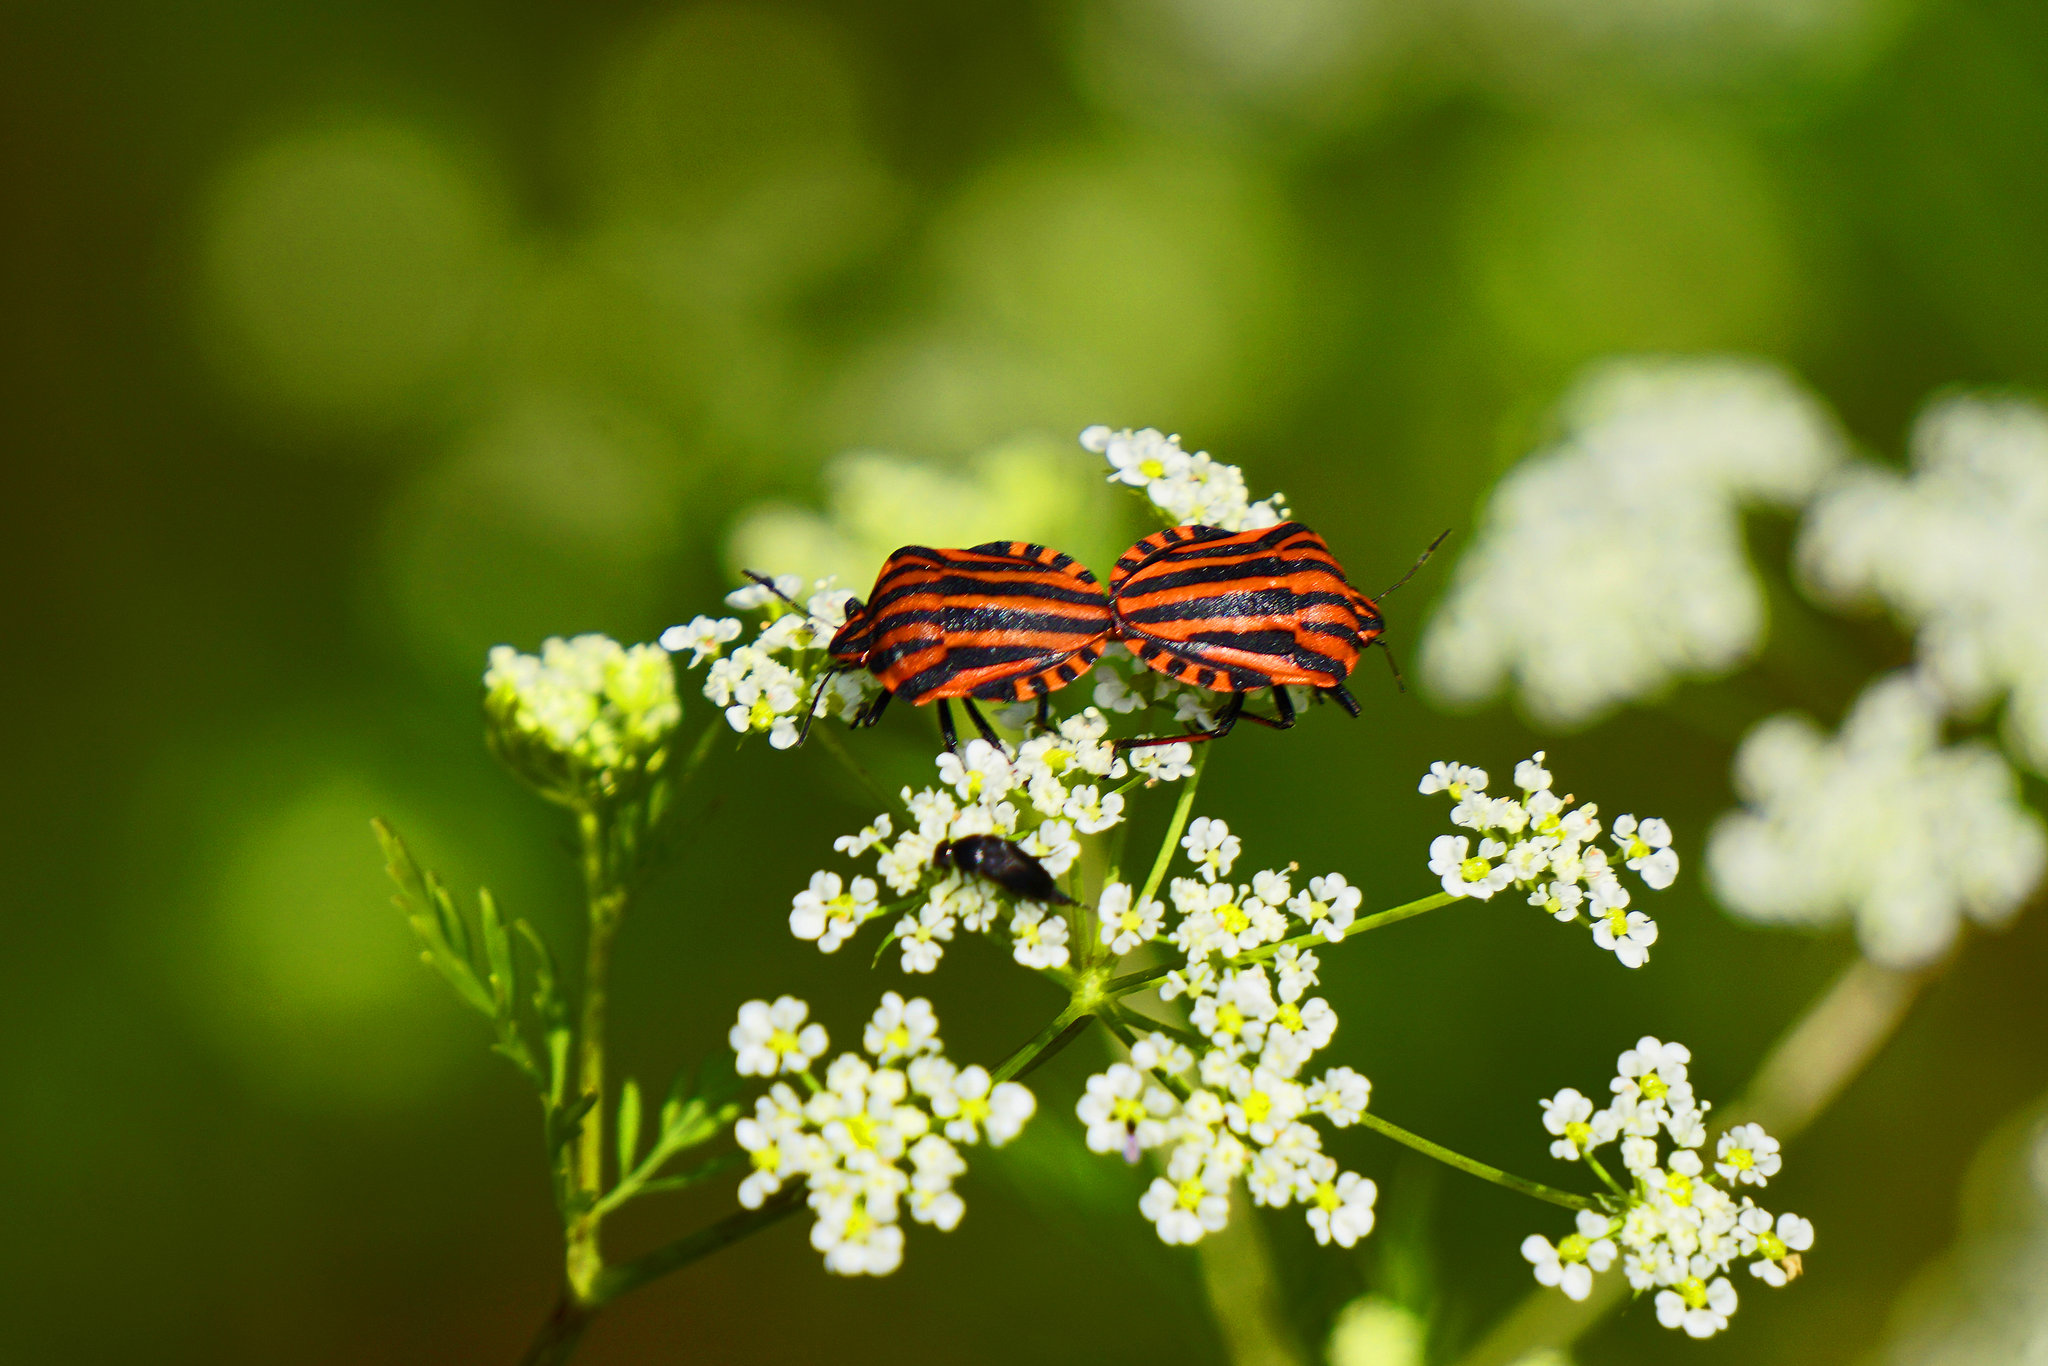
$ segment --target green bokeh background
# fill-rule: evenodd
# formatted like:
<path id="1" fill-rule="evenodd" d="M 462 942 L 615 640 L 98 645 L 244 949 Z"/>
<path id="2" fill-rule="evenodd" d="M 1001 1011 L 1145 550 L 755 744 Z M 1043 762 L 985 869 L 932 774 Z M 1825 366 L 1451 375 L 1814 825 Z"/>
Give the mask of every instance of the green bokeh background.
<path id="1" fill-rule="evenodd" d="M 1583 363 L 1621 351 L 1744 352 L 1777 358 L 1811 382 L 1871 454 L 1893 460 L 1916 406 L 1945 384 L 2048 384 L 2048 11 L 2012 0 L 1732 0 L 1656 8 L 1611 1 L 1059 0 L 1026 4 L 241 4 L 14 6 L 0 15 L 0 423 L 7 455 L 6 894 L 0 916 L 0 1337 L 10 1361 L 509 1362 L 552 1297 L 558 1260 L 531 1099 L 415 953 L 383 886 L 367 818 L 388 815 L 428 861 L 573 944 L 575 891 L 562 828 L 483 753 L 476 686 L 488 645 L 597 628 L 633 640 L 713 606 L 730 580 L 725 537 L 747 507 L 828 508 L 861 450 L 929 461 L 934 479 L 1001 480 L 1035 524 L 971 527 L 975 536 L 1051 535 L 1098 567 L 1145 524 L 1070 444 L 1085 423 L 1168 427 L 1286 493 L 1367 585 L 1391 579 L 1442 526 L 1459 531 Z M 977 1163 L 957 1235 L 913 1230 L 904 1271 L 874 1285 L 831 1281 L 789 1225 L 623 1303 L 591 1335 L 589 1361 L 1221 1362 L 1190 1254 L 1162 1248 L 1135 1212 L 1136 1175 L 1079 1151 L 1070 1103 L 1103 1048 L 1090 1039 L 1036 1076 L 1044 1119 L 1016 1151 Z M 1656 961 L 1625 974 L 1555 927 L 1488 906 L 1442 913 L 1328 957 L 1340 1057 L 1370 1074 L 1388 1116 L 1514 1169 L 1551 1176 L 1534 1097 L 1598 1079 L 1640 1032 L 1688 1040 L 1704 1095 L 1731 1099 L 1777 1031 L 1853 952 L 1848 943 L 1737 926 L 1689 875 L 1662 903 Z M 1256 860 L 1344 869 L 1376 906 L 1420 896 L 1440 811 L 1412 794 L 1432 758 L 1505 765 L 1544 744 L 1563 783 L 1609 807 L 1667 814 L 1694 869 L 1742 729 L 1789 704 L 1833 722 L 1864 677 L 1907 653 L 1890 627 L 1821 618 L 1773 571 L 1771 668 L 1633 710 L 1578 735 L 1533 735 L 1507 708 L 1455 719 L 1363 672 L 1359 723 L 1322 710 L 1289 736 L 1253 730 L 1218 748 L 1203 793 Z M 1582 1346 L 1584 1362 L 1859 1362 L 1878 1345 L 1892 1299 L 1952 1232 L 1962 1169 L 1988 1133 L 2048 1088 L 2048 916 L 2035 906 L 2001 939 L 1974 938 L 1884 1056 L 1794 1150 L 1781 1197 L 1822 1230 L 1805 1281 L 1751 1296 L 1725 1340 L 1685 1343 L 1637 1305 Z M 804 994 L 841 1037 L 900 976 L 791 941 L 787 898 L 869 809 L 819 751 L 714 758 L 698 848 L 654 886 L 625 929 L 615 996 L 619 1066 L 654 1083 L 721 1042 L 738 1000 Z M 1416 1306 L 1443 1354 L 1468 1343 L 1530 1284 L 1515 1245 L 1552 1213 L 1348 1133 L 1334 1150 L 1382 1183 L 1382 1230 L 1353 1254 L 1317 1248 L 1293 1215 L 1271 1228 L 1292 1317 L 1313 1344 L 1342 1303 L 1370 1289 Z M 956 1058 L 999 1058 L 1058 1003 L 985 947 L 963 946 L 929 984 Z M 723 1187 L 622 1218 L 611 1243 L 628 1252 L 725 1210 Z M 859 741 L 892 779 L 918 773 L 929 720 L 905 713 Z M 914 485 L 862 513 L 914 539 L 953 506 Z M 1444 573 L 1433 568 L 1390 605 L 1395 646 L 1415 641 Z M 1751 527 L 1761 564 L 1783 566 L 1788 523 Z"/>

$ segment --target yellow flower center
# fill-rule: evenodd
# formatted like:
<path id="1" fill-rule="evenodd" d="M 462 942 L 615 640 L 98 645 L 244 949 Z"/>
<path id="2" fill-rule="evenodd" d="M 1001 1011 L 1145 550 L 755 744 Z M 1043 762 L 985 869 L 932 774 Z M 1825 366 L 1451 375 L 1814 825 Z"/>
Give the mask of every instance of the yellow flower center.
<path id="1" fill-rule="evenodd" d="M 771 727 L 776 715 L 775 710 L 766 698 L 758 698 L 749 708 L 748 717 L 750 727 L 756 729 Z"/>
<path id="2" fill-rule="evenodd" d="M 1649 845 L 1638 836 L 1633 836 L 1630 841 L 1626 853 L 1627 860 L 1634 860 L 1648 857 L 1653 851 Z"/>
<path id="3" fill-rule="evenodd" d="M 1692 1178 L 1681 1172 L 1667 1173 L 1666 1192 L 1674 1206 L 1687 1207 L 1692 1203 L 1694 1184 Z"/>
<path id="4" fill-rule="evenodd" d="M 1245 1019 L 1239 1008 L 1230 1004 L 1222 1004 L 1216 1011 L 1215 1022 L 1218 1030 L 1228 1035 L 1234 1036 L 1241 1031 L 1245 1023 Z"/>
<path id="5" fill-rule="evenodd" d="M 1727 1165 L 1733 1167 L 1739 1171 L 1751 1169 L 1754 1165 L 1754 1156 L 1751 1150 L 1738 1147 L 1730 1150 L 1723 1159 Z"/>
<path id="6" fill-rule="evenodd" d="M 1659 1075 L 1652 1073 L 1638 1078 L 1639 1089 L 1645 1098 L 1653 1100 L 1661 1099 L 1668 1094 L 1669 1087 Z"/>
<path id="7" fill-rule="evenodd" d="M 1457 781 L 1453 781 L 1446 786 L 1445 791 L 1453 797 L 1454 801 L 1462 801 L 1468 789 L 1465 783 Z"/>
<path id="8" fill-rule="evenodd" d="M 1318 1207 L 1327 1212 L 1334 1212 L 1342 1207 L 1342 1201 L 1333 1182 L 1325 1181 L 1318 1184 L 1313 1194 L 1313 1198 Z"/>
<path id="9" fill-rule="evenodd" d="M 1482 882 L 1491 872 L 1491 865 L 1485 858 L 1473 857 L 1465 860 L 1460 864 L 1459 873 L 1462 880 L 1469 883 Z"/>
<path id="10" fill-rule="evenodd" d="M 910 1033 L 906 1025 L 899 1023 L 886 1036 L 886 1047 L 891 1050 L 900 1051 L 908 1049 L 912 1042 Z"/>
<path id="11" fill-rule="evenodd" d="M 1255 1091 L 1248 1094 L 1242 1102 L 1242 1109 L 1248 1123 L 1256 1124 L 1264 1122 L 1272 1112 L 1272 1098 L 1265 1093 Z"/>
<path id="12" fill-rule="evenodd" d="M 1176 1189 L 1178 1207 L 1190 1210 L 1196 1210 L 1207 1193 L 1205 1187 L 1198 1178 L 1190 1178 L 1179 1183 Z"/>
<path id="13" fill-rule="evenodd" d="M 1133 1126 L 1145 1118 L 1146 1112 L 1142 1103 L 1134 1098 L 1119 1098 L 1112 1106 L 1111 1117 L 1126 1126 Z"/>
<path id="14" fill-rule="evenodd" d="M 843 1232 L 844 1238 L 849 1241 L 860 1238 L 873 1226 L 873 1222 L 857 1202 L 846 1219 Z"/>
<path id="15" fill-rule="evenodd" d="M 1768 1260 L 1777 1261 L 1783 1259 L 1788 1251 L 1787 1245 L 1772 1232 L 1766 1231 L 1758 1236 L 1758 1249 Z"/>
<path id="16" fill-rule="evenodd" d="M 1588 1148 L 1592 1133 L 1590 1126 L 1587 1122 L 1567 1122 L 1564 1131 L 1564 1137 L 1575 1145 L 1582 1149 Z"/>
<path id="17" fill-rule="evenodd" d="M 1616 907 L 1608 910 L 1605 914 L 1605 918 L 1612 932 L 1617 935 L 1627 934 L 1628 928 L 1628 914 L 1624 908 Z"/>
<path id="18" fill-rule="evenodd" d="M 1056 774 L 1066 771 L 1073 761 L 1073 752 L 1061 748 L 1050 748 L 1043 755 L 1041 761 L 1049 772 Z"/>
<path id="19" fill-rule="evenodd" d="M 1579 1262 L 1585 1260 L 1590 1246 L 1590 1240 L 1578 1233 L 1573 1233 L 1560 1240 L 1557 1246 L 1558 1256 L 1562 1262 Z"/>
<path id="20" fill-rule="evenodd" d="M 1218 908 L 1218 915 L 1226 931 L 1234 935 L 1244 932 L 1250 925 L 1249 916 L 1237 902 L 1230 902 Z"/>
<path id="21" fill-rule="evenodd" d="M 1155 480 L 1163 477 L 1165 473 L 1164 463 L 1156 459 L 1147 459 L 1139 463 L 1138 470 L 1149 480 Z"/>
<path id="22" fill-rule="evenodd" d="M 987 1100 L 983 1098 L 963 1098 L 960 1102 L 960 1112 L 962 1117 L 972 1123 L 979 1123 L 986 1120 L 992 1111 Z"/>
<path id="23" fill-rule="evenodd" d="M 1707 1289 L 1705 1284 L 1699 1277 L 1688 1277 L 1678 1283 L 1674 1288 L 1688 1306 L 1695 1309 L 1704 1307 L 1707 1303 Z"/>
<path id="24" fill-rule="evenodd" d="M 774 1171 L 779 1169 L 782 1160 L 778 1145 L 771 1143 L 753 1151 L 750 1160 L 753 1167 L 763 1171 Z"/>
<path id="25" fill-rule="evenodd" d="M 1276 1012 L 1276 1022 L 1283 1028 L 1291 1032 L 1298 1032 L 1305 1026 L 1298 1007 L 1292 1003 L 1283 1003 Z"/>
<path id="26" fill-rule="evenodd" d="M 855 1113 L 845 1119 L 844 1124 L 850 1140 L 858 1147 L 873 1149 L 876 1145 L 875 1127 L 871 1118 L 865 1113 Z"/>
<path id="27" fill-rule="evenodd" d="M 843 892 L 829 900 L 826 905 L 833 914 L 833 918 L 847 918 L 851 916 L 856 905 L 855 899 L 850 892 Z"/>
<path id="28" fill-rule="evenodd" d="M 779 1056 L 797 1051 L 798 1042 L 795 1036 L 785 1030 L 773 1029 L 766 1045 Z"/>

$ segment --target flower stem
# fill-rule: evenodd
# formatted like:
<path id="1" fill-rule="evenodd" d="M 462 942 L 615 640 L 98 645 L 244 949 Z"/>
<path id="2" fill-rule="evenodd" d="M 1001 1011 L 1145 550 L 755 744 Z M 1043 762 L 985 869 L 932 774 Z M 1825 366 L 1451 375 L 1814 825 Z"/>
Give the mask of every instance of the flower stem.
<path id="1" fill-rule="evenodd" d="M 594 1286 L 594 1306 L 604 1304 L 770 1226 L 805 1206 L 806 1188 L 799 1184 L 786 1187 L 754 1210 L 741 1210 L 660 1248 L 604 1271 Z"/>
<path id="2" fill-rule="evenodd" d="M 1464 899 L 1440 892 L 1357 920 L 1345 930 L 1343 939 L 1349 938 L 1414 917 Z M 1224 961 L 1226 967 L 1248 966 L 1274 956 L 1283 948 L 1291 946 L 1306 947 L 1326 942 L 1320 933 L 1309 932 L 1256 948 Z M 1175 969 L 1170 963 L 1145 969 L 1112 979 L 1104 988 L 1104 995 L 1119 997 L 1138 991 L 1163 978 Z"/>
<path id="3" fill-rule="evenodd" d="M 1386 1120 L 1368 1110 L 1359 1117 L 1361 1123 L 1417 1151 L 1455 1168 L 1508 1189 L 1566 1208 L 1577 1210 L 1596 1210 L 1600 1208 L 1596 1200 L 1520 1177 L 1458 1153 Z"/>
<path id="4" fill-rule="evenodd" d="M 993 1071 L 992 1080 L 998 1083 L 1016 1078 L 1033 1070 L 1079 1036 L 1093 1017 L 1093 1006 L 1082 991 L 1077 991 L 1065 1008 L 1027 1042 L 1016 1049 Z"/>
<path id="5" fill-rule="evenodd" d="M 1192 774 L 1184 780 L 1181 793 L 1165 836 L 1143 889 L 1137 898 L 1140 903 L 1153 897 L 1161 884 L 1186 826 L 1205 766 L 1208 752 L 1204 747 L 1195 755 Z"/>
<path id="6" fill-rule="evenodd" d="M 609 969 L 613 944 L 628 896 L 611 869 L 604 818 L 596 811 L 579 812 L 578 827 L 588 906 L 588 933 L 578 1049 L 578 1095 L 592 1098 L 574 1145 L 571 1187 L 577 1197 L 576 1212 L 566 1228 L 565 1269 L 569 1286 L 578 1300 L 588 1306 L 603 1264 L 600 1242 L 602 1215 L 597 1206 L 604 1192 L 604 1100 Z"/>

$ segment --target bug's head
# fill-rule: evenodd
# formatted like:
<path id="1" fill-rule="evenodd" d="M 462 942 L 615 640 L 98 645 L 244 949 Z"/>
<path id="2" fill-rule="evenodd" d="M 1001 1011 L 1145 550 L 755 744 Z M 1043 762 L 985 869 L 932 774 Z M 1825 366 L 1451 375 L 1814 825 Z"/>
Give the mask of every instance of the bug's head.
<path id="1" fill-rule="evenodd" d="M 852 668 L 864 667 L 873 647 L 875 631 L 873 616 L 859 598 L 849 598 L 846 603 L 844 624 L 835 632 L 827 646 L 827 651 L 838 664 Z"/>

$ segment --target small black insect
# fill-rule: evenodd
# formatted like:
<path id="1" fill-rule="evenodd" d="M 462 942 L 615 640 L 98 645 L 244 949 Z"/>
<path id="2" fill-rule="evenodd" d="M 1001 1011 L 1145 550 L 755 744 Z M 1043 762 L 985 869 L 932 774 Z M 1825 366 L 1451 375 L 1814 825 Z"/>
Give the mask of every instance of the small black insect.
<path id="1" fill-rule="evenodd" d="M 1076 904 L 1059 890 L 1051 875 L 1038 859 L 1013 842 L 994 835 L 973 835 L 939 844 L 932 855 L 935 866 L 950 867 L 987 879 L 1022 899 L 1064 905 Z"/>

